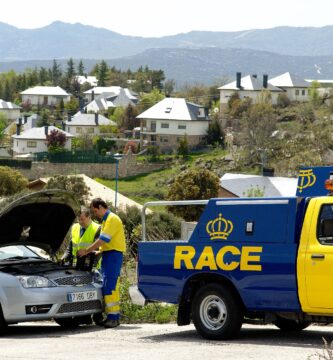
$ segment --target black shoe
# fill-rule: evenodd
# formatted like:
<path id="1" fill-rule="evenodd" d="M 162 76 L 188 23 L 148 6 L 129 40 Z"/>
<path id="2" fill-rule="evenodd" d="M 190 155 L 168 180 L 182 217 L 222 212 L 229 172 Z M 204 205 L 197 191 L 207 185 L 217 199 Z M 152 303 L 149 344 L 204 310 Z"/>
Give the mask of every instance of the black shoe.
<path id="1" fill-rule="evenodd" d="M 115 320 L 109 319 L 104 323 L 104 327 L 107 328 L 114 328 L 119 326 L 120 324 L 119 320 Z"/>

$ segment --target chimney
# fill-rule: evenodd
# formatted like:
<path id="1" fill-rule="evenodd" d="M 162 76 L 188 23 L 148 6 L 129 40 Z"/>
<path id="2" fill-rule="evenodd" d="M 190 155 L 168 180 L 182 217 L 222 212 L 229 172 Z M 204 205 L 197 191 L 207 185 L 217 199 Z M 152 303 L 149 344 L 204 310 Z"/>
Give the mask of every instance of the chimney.
<path id="1" fill-rule="evenodd" d="M 67 117 L 67 121 L 70 122 L 71 122 L 71 116 L 68 112 Z"/>
<path id="2" fill-rule="evenodd" d="M 99 125 L 98 120 L 99 115 L 96 111 L 95 116 L 95 124 L 98 125 Z"/>
<path id="3" fill-rule="evenodd" d="M 241 89 L 241 72 L 237 72 L 236 75 L 236 87 L 239 89 Z"/>
<path id="4" fill-rule="evenodd" d="M 61 122 L 62 130 L 66 131 L 65 130 L 65 125 L 64 121 Z"/>
<path id="5" fill-rule="evenodd" d="M 79 100 L 79 111 L 82 112 L 84 107 L 84 100 L 80 95 Z"/>
<path id="6" fill-rule="evenodd" d="M 48 126 L 44 126 L 45 134 L 47 137 L 48 133 Z"/>
<path id="7" fill-rule="evenodd" d="M 24 115 L 24 124 L 26 124 L 27 123 L 28 115 Z"/>
<path id="8" fill-rule="evenodd" d="M 257 79 L 257 74 L 253 74 L 252 77 L 256 79 Z"/>
<path id="9" fill-rule="evenodd" d="M 91 95 L 91 101 L 95 100 L 94 99 L 94 94 L 95 96 L 94 91 L 95 90 L 92 90 Z"/>
<path id="10" fill-rule="evenodd" d="M 263 76 L 263 88 L 265 88 L 265 90 L 268 86 L 268 76 L 269 75 L 265 74 Z"/>
<path id="11" fill-rule="evenodd" d="M 16 135 L 20 135 L 22 123 L 22 119 L 21 116 L 18 120 L 18 123 L 16 125 Z"/>

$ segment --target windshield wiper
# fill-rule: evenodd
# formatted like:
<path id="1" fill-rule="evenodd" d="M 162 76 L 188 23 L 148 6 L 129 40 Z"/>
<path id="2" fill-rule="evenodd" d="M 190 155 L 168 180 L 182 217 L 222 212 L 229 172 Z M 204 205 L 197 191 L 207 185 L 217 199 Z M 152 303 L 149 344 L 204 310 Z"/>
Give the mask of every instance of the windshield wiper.
<path id="1" fill-rule="evenodd" d="M 14 257 L 7 258 L 5 259 L 0 260 L 3 261 L 12 261 L 19 260 L 34 259 L 39 259 L 38 257 L 26 256 L 16 256 Z"/>

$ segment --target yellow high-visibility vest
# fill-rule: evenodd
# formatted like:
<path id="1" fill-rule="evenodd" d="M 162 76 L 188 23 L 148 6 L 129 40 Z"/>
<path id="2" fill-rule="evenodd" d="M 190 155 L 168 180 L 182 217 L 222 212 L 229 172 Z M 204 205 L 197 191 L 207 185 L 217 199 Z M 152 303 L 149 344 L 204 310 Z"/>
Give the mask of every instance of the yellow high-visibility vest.
<path id="1" fill-rule="evenodd" d="M 77 257 L 77 252 L 82 249 L 85 249 L 92 244 L 95 240 L 95 238 L 96 234 L 100 227 L 97 223 L 96 223 L 92 221 L 88 227 L 85 231 L 82 237 L 80 237 L 80 231 L 81 227 L 78 223 L 73 225 L 72 228 L 71 234 L 72 244 L 72 253 L 73 257 Z"/>

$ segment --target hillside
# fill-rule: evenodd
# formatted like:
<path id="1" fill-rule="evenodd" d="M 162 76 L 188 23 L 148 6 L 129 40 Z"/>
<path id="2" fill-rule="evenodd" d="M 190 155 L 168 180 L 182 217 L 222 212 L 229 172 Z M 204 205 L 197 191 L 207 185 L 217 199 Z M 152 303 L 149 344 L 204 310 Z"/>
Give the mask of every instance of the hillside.
<path id="1" fill-rule="evenodd" d="M 199 48 L 206 47 L 250 49 L 288 55 L 302 56 L 321 55 L 333 55 L 333 26 L 327 26 L 319 28 L 309 27 L 280 27 L 268 29 L 251 29 L 243 31 L 231 32 L 192 31 L 187 33 L 155 38 L 147 38 L 122 35 L 110 30 L 85 25 L 78 23 L 72 24 L 56 21 L 45 27 L 34 29 L 20 29 L 0 22 L 0 61 L 65 58 L 109 59 L 138 54 L 148 49 L 165 48 Z"/>

